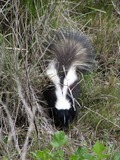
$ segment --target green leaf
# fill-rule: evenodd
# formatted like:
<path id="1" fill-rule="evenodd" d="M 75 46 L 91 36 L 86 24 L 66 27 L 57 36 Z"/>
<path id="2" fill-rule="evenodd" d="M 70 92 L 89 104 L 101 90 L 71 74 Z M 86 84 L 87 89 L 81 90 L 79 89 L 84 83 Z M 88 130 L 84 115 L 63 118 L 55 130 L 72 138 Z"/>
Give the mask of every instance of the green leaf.
<path id="1" fill-rule="evenodd" d="M 87 160 L 91 159 L 92 156 L 91 155 L 86 147 L 78 147 L 77 151 L 76 152 L 77 155 L 83 159 L 89 159 Z M 80 159 L 80 158 L 79 157 L 79 159 Z"/>
<path id="2" fill-rule="evenodd" d="M 31 152 L 33 158 L 35 158 L 37 160 L 50 160 L 51 159 L 50 150 L 46 149 L 47 150 L 40 151 L 40 150 L 33 152 Z"/>
<path id="3" fill-rule="evenodd" d="M 92 151 L 93 150 L 97 155 L 101 155 L 106 148 L 103 144 L 98 141 L 93 145 Z"/>
<path id="4" fill-rule="evenodd" d="M 51 155 L 53 158 L 53 159 L 57 160 L 58 159 L 62 159 L 63 160 L 64 155 L 64 151 L 60 150 L 56 151 L 53 151 L 51 154 Z"/>
<path id="5" fill-rule="evenodd" d="M 70 156 L 70 160 L 94 160 L 94 156 L 90 154 L 87 148 L 83 147 L 78 147 L 77 151 L 75 152 L 76 153 Z"/>
<path id="6" fill-rule="evenodd" d="M 69 160 L 79 160 L 78 155 L 74 154 L 70 156 Z"/>
<path id="7" fill-rule="evenodd" d="M 6 156 L 2 159 L 5 160 L 9 160 Z"/>
<path id="8" fill-rule="evenodd" d="M 58 148 L 66 144 L 67 142 L 67 137 L 63 131 L 57 131 L 54 135 L 52 141 L 49 143 L 53 146 L 51 147 Z"/>
<path id="9" fill-rule="evenodd" d="M 116 152 L 114 156 L 114 160 L 120 160 L 120 152 Z"/>
<path id="10" fill-rule="evenodd" d="M 88 153 L 88 149 L 85 147 L 78 147 L 77 151 L 75 153 L 78 155 L 83 155 L 84 153 Z"/>
<path id="11" fill-rule="evenodd" d="M 96 153 L 98 160 L 100 159 L 100 160 L 108 158 L 110 155 L 102 153 L 104 152 L 106 148 L 103 144 L 98 141 L 97 141 L 93 147 L 92 150 Z"/>
<path id="12" fill-rule="evenodd" d="M 64 157 L 64 151 L 62 150 L 58 150 L 58 153 L 59 157 Z"/>

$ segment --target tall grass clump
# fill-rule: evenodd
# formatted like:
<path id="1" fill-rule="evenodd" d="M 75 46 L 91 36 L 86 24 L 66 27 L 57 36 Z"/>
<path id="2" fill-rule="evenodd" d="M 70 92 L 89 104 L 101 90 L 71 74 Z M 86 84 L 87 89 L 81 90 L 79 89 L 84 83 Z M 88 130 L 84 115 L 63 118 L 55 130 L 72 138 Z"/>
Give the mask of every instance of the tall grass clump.
<path id="1" fill-rule="evenodd" d="M 120 34 L 119 20 L 120 12 L 118 6 L 119 2 L 107 0 L 105 3 L 103 0 L 99 1 L 86 0 L 76 1 L 57 1 L 22 0 L 8 0 L 0 2 L 0 73 L 0 159 L 10 159 L 14 160 L 19 159 L 24 160 L 31 157 L 29 153 L 38 150 L 43 150 L 49 143 L 56 129 L 52 124 L 51 120 L 48 116 L 45 108 L 46 104 L 42 96 L 42 92 L 47 82 L 46 78 L 44 75 L 46 60 L 50 58 L 43 45 L 50 36 L 52 32 L 62 28 L 74 29 L 86 33 L 90 38 L 95 49 L 96 57 L 96 65 L 93 73 L 81 77 L 81 93 L 79 98 L 79 102 L 81 106 L 78 118 L 74 125 L 71 125 L 68 135 L 69 145 L 62 148 L 66 155 L 69 155 L 75 151 L 78 146 L 85 145 L 89 150 L 98 139 L 104 141 L 109 151 L 119 151 L 120 147 L 120 77 Z"/>

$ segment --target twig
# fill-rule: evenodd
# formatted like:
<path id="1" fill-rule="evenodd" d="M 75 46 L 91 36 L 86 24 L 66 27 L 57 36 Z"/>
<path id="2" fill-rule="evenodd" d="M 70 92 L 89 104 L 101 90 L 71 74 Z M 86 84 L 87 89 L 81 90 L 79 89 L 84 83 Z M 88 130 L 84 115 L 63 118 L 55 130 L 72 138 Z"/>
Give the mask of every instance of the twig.
<path id="1" fill-rule="evenodd" d="M 15 48 L 9 47 L 5 47 L 5 49 L 10 50 L 22 51 L 26 51 L 26 49 L 22 48 L 23 49 L 19 48 Z"/>
<path id="2" fill-rule="evenodd" d="M 14 121 L 12 119 L 8 109 L 6 105 L 0 100 L 0 103 L 4 109 L 7 115 L 9 124 L 11 129 L 11 134 L 12 134 L 15 145 L 16 148 L 20 156 L 21 152 L 21 151 L 18 144 L 18 139 L 17 139 L 14 125 Z"/>
<path id="3" fill-rule="evenodd" d="M 114 8 L 119 15 L 120 15 L 120 11 L 116 4 L 112 1 L 111 1 L 113 5 Z"/>
<path id="4" fill-rule="evenodd" d="M 25 99 L 23 95 L 22 90 L 21 84 L 18 77 L 17 78 L 17 83 L 18 93 L 21 100 L 28 116 L 29 124 L 29 126 L 27 134 L 24 145 L 23 146 L 21 156 L 21 160 L 25 160 L 26 159 L 27 149 L 29 143 L 29 139 L 32 131 L 33 131 L 33 128 L 34 124 L 33 126 L 34 122 L 34 115 Z"/>

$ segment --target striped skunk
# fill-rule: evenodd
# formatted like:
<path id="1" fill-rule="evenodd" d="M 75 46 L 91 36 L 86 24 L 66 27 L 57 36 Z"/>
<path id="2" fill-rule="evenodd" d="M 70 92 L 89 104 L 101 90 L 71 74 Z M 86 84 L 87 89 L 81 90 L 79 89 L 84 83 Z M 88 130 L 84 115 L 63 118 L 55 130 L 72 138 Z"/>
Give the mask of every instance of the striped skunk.
<path id="1" fill-rule="evenodd" d="M 93 49 L 86 35 L 83 34 L 76 31 L 70 31 L 59 30 L 55 35 L 54 39 L 51 40 L 47 46 L 47 52 L 52 54 L 54 57 L 49 63 L 48 65 L 45 73 L 48 78 L 52 84 L 53 85 L 48 85 L 48 86 L 44 91 L 44 96 L 48 105 L 49 111 L 50 111 L 50 115 L 54 120 L 55 126 L 59 128 L 60 129 L 64 129 L 68 128 L 70 122 L 71 122 L 75 119 L 77 112 L 78 104 L 76 99 L 79 98 L 80 94 L 80 86 L 78 78 L 78 74 L 77 71 L 83 73 L 86 71 L 90 71 L 93 66 L 94 62 L 94 54 Z"/>

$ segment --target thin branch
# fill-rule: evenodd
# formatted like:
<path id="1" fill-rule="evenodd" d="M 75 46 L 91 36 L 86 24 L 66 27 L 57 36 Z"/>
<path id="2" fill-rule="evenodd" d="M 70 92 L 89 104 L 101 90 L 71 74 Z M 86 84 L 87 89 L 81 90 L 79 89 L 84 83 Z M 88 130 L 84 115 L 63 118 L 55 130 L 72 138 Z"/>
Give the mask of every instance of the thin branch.
<path id="1" fill-rule="evenodd" d="M 18 140 L 16 134 L 14 123 L 14 121 L 12 119 L 8 109 L 6 105 L 0 100 L 0 103 L 4 109 L 7 115 L 9 124 L 10 125 L 11 133 L 12 136 L 15 144 L 15 146 L 20 156 L 21 152 L 21 151 L 18 144 Z"/>

